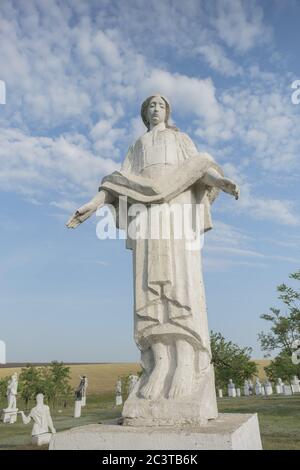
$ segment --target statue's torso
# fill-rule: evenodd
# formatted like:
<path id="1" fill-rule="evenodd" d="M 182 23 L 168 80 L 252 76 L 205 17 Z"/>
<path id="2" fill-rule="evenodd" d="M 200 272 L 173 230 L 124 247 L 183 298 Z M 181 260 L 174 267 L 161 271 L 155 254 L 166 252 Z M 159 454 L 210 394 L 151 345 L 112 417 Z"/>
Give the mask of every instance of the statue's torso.
<path id="1" fill-rule="evenodd" d="M 134 160 L 133 164 L 135 173 L 146 177 L 155 178 L 164 174 L 167 176 L 174 168 L 179 166 L 184 160 L 183 153 L 179 144 L 179 140 L 176 132 L 167 128 L 162 130 L 152 131 L 147 133 L 137 140 L 134 147 Z"/>

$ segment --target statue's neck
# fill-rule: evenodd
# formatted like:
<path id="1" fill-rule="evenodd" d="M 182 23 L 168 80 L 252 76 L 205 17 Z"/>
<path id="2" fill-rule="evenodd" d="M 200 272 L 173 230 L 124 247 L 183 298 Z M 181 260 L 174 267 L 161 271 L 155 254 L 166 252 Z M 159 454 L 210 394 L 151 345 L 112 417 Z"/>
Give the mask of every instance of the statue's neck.
<path id="1" fill-rule="evenodd" d="M 165 122 L 161 122 L 155 125 L 150 124 L 150 128 L 149 130 L 151 131 L 155 129 L 156 130 L 162 130 L 166 128 L 166 126 Z"/>

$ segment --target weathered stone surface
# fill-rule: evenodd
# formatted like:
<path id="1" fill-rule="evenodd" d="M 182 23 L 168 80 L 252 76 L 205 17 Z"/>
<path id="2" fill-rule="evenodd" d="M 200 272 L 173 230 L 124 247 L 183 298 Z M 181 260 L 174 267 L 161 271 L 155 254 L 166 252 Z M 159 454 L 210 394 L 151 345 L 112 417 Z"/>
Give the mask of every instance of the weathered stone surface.
<path id="1" fill-rule="evenodd" d="M 203 426 L 162 426 L 140 427 L 122 426 L 114 424 L 107 425 L 95 424 L 79 427 L 53 435 L 50 443 L 49 450 L 154 450 L 233 450 L 262 450 L 257 414 L 220 414 L 216 420 L 212 420 Z"/>

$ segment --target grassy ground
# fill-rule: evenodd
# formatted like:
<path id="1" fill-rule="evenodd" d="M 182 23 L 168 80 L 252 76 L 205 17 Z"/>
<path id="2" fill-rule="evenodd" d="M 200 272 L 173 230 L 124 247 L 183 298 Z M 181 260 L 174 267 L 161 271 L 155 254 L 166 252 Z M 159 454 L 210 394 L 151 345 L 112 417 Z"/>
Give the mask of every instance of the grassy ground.
<path id="1" fill-rule="evenodd" d="M 114 396 L 111 392 L 107 394 L 88 396 L 88 403 L 86 407 L 82 408 L 82 413 L 81 418 L 73 418 L 74 405 L 74 401 L 73 397 L 69 400 L 67 408 L 62 408 L 59 410 L 51 411 L 52 418 L 57 432 L 65 430 L 74 427 L 88 424 L 99 423 L 106 420 L 114 419 L 120 416 L 121 412 L 121 407 L 114 407 Z M 24 426 L 19 415 L 17 423 L 11 425 L 0 423 L 0 450 L 36 449 L 31 443 L 31 431 L 33 423 Z M 25 409 L 20 399 L 18 403 L 19 409 Z M 31 406 L 35 406 L 32 402 Z"/>
<path id="2" fill-rule="evenodd" d="M 265 398 L 245 397 L 231 399 L 227 398 L 219 399 L 218 404 L 219 412 L 226 413 L 258 413 L 261 435 L 264 450 L 300 450 L 300 394 L 288 397 L 274 396 Z"/>
<path id="3" fill-rule="evenodd" d="M 232 399 L 226 398 L 218 400 L 219 413 L 258 413 L 262 440 L 264 449 L 285 450 L 300 450 L 300 395 L 296 395 L 291 397 L 251 398 L 245 397 Z M 73 399 L 70 399 L 67 409 L 62 408 L 61 412 L 56 411 L 52 413 L 54 423 L 57 431 L 65 430 L 77 426 L 81 426 L 87 424 L 103 422 L 106 420 L 115 419 L 121 415 L 121 407 L 114 407 L 114 396 L 111 392 L 105 394 L 88 396 L 87 405 L 82 411 L 82 416 L 78 419 L 73 418 Z M 33 449 L 30 436 L 32 424 L 26 426 L 22 424 L 19 416 L 17 424 L 9 425 L 0 424 L 0 449 L 11 449 L 15 450 L 22 449 Z M 23 404 L 20 402 L 20 410 Z"/>

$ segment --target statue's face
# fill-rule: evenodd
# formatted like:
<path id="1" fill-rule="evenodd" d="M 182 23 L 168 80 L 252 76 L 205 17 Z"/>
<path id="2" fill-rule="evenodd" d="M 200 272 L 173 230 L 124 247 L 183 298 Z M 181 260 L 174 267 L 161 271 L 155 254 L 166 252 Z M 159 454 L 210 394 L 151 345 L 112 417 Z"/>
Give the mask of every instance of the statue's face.
<path id="1" fill-rule="evenodd" d="M 147 112 L 148 116 L 147 116 L 151 127 L 153 127 L 162 122 L 165 122 L 166 116 L 166 104 L 164 100 L 159 96 L 154 96 L 149 103 Z"/>
<path id="2" fill-rule="evenodd" d="M 37 394 L 36 399 L 37 404 L 43 404 L 44 395 L 42 394 Z"/>

